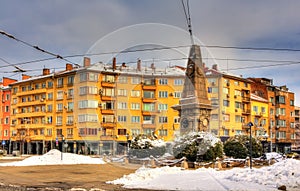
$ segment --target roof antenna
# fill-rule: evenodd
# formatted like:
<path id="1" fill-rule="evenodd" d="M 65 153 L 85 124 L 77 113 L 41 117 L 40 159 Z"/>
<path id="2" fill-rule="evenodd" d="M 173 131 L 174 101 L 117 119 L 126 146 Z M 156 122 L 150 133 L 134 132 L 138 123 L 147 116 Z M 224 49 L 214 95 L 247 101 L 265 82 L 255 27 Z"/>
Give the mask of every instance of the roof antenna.
<path id="1" fill-rule="evenodd" d="M 194 41 L 192 33 L 192 29 L 191 20 L 190 13 L 189 4 L 189 0 L 186 0 L 186 4 L 185 6 L 184 0 L 181 0 L 184 11 L 185 17 L 186 17 L 186 21 L 188 26 L 188 32 L 189 30 L 192 45 L 194 45 Z"/>

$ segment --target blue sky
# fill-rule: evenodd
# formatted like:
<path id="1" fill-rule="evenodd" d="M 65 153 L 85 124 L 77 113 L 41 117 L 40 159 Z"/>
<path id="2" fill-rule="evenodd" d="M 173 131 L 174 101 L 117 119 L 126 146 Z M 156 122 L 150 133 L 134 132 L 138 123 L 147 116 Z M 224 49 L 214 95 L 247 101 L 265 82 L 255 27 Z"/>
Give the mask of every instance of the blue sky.
<path id="1" fill-rule="evenodd" d="M 44 49 L 62 56 L 87 53 L 94 46 L 94 52 L 113 51 L 120 51 L 135 45 L 143 45 L 143 43 L 156 44 L 160 41 L 169 40 L 159 45 L 168 46 L 190 45 L 189 37 L 186 32 L 187 28 L 181 1 L 175 0 L 97 0 L 82 1 L 78 0 L 55 0 L 47 1 L 31 0 L 27 1 L 17 0 L 1 1 L 0 14 L 0 29 L 20 39 Z M 204 45 L 217 45 L 228 46 L 300 49 L 300 13 L 298 9 L 300 5 L 300 1 L 294 0 L 286 1 L 278 0 L 250 1 L 228 0 L 189 0 L 194 36 Z M 229 59 L 263 59 L 279 61 L 300 61 L 300 52 L 282 51 L 258 51 L 208 48 L 207 53 L 203 53 L 204 60 L 209 66 L 214 63 L 208 57 L 228 59 L 224 61 L 217 61 L 220 69 L 246 77 L 265 77 L 274 79 L 275 85 L 287 85 L 291 91 L 296 92 L 296 103 L 300 105 L 298 98 L 300 94 L 300 79 L 298 74 L 299 64 L 281 66 L 265 67 L 260 66 L 273 63 L 245 62 L 237 62 Z M 28 74 L 39 74 L 41 69 L 46 67 L 58 70 L 65 65 L 66 61 L 60 60 L 55 60 L 18 65 L 18 63 L 52 57 L 28 47 L 20 43 L 0 35 L 0 77 L 5 76 L 18 79 L 21 74 L 9 73 L 15 69 L 7 64 L 3 60 L 27 70 L 32 70 Z M 169 26 L 167 30 L 161 28 L 159 34 L 147 29 L 147 23 L 155 23 L 162 26 Z M 71 62 L 80 63 L 82 59 L 81 57 L 68 58 Z M 131 55 L 130 59 L 125 55 L 121 58 L 135 61 L 139 55 Z M 235 68 L 244 68 L 255 65 L 257 68 L 233 70 Z M 92 58 L 93 62 L 104 61 L 108 60 L 94 60 L 99 58 Z M 151 59 L 156 60 L 157 55 L 153 54 Z M 180 50 L 184 55 L 189 54 L 184 50 Z M 131 26 L 141 26 L 139 30 Z M 131 40 L 123 41 L 120 37 Z M 175 56 L 169 53 L 170 58 Z M 98 47 L 94 45 L 98 43 Z"/>

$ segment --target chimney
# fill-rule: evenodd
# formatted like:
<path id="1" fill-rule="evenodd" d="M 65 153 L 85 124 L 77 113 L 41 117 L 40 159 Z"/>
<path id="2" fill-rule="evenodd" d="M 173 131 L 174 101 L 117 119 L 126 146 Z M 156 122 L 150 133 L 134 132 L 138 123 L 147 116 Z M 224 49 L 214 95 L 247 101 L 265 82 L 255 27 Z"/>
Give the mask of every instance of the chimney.
<path id="1" fill-rule="evenodd" d="M 137 64 L 137 70 L 140 71 L 141 71 L 141 61 L 142 60 L 138 59 Z"/>
<path id="2" fill-rule="evenodd" d="M 112 66 L 113 70 L 116 70 L 116 57 L 113 57 L 113 61 Z"/>
<path id="3" fill-rule="evenodd" d="M 213 64 L 215 65 L 212 65 L 212 69 L 216 70 L 217 72 L 218 70 L 217 64 Z"/>
<path id="4" fill-rule="evenodd" d="M 86 67 L 87 67 L 91 65 L 90 58 L 86 57 L 84 57 L 84 64 L 83 62 L 85 68 Z"/>
<path id="5" fill-rule="evenodd" d="M 66 66 L 66 71 L 71 71 L 73 69 L 73 65 L 69 63 L 67 63 Z"/>
<path id="6" fill-rule="evenodd" d="M 49 75 L 50 73 L 50 69 L 46 68 L 44 68 L 43 71 L 43 75 Z"/>

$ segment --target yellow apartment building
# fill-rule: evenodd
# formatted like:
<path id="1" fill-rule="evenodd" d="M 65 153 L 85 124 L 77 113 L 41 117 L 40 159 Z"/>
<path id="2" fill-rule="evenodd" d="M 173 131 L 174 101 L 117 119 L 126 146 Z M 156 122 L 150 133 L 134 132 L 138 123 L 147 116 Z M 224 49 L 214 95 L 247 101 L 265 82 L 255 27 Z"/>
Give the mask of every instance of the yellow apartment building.
<path id="1" fill-rule="evenodd" d="M 251 90 L 250 81 L 246 79 L 239 76 L 232 75 L 218 71 L 217 65 L 213 65 L 212 69 L 206 69 L 206 75 L 208 82 L 208 91 L 211 102 L 215 109 L 212 110 L 211 115 L 210 126 L 210 130 L 221 138 L 222 142 L 226 140 L 230 137 L 236 135 L 243 134 L 247 134 L 247 128 L 246 124 L 251 121 L 250 88 Z"/>
<path id="2" fill-rule="evenodd" d="M 138 134 L 151 135 L 169 141 L 173 139 L 174 133 L 179 127 L 179 118 L 177 112 L 170 108 L 178 103 L 182 92 L 185 74 L 181 67 L 169 67 L 162 69 L 155 68 L 154 64 L 146 69 L 139 60 L 135 66 L 117 65 L 115 58 L 111 65 L 101 63 L 91 64 L 89 57 L 84 59 L 83 67 L 74 67 L 70 64 L 66 64 L 66 69 L 60 72 L 50 73 L 49 69 L 43 69 L 43 75 L 32 77 L 24 75 L 22 80 L 11 84 L 12 93 L 11 116 L 11 138 L 12 150 L 18 150 L 22 153 L 35 154 L 41 154 L 53 148 L 76 153 L 95 154 L 100 153 L 123 154 L 126 150 L 128 141 Z"/>

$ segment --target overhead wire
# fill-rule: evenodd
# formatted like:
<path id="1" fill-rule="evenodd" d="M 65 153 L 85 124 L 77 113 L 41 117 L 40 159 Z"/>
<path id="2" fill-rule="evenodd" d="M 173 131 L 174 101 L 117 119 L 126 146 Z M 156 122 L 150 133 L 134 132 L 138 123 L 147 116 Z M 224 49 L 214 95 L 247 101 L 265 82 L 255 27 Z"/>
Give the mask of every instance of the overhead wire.
<path id="1" fill-rule="evenodd" d="M 76 64 L 71 61 L 64 58 L 58 54 L 55 54 L 51 52 L 41 48 L 35 45 L 33 45 L 25 41 L 15 37 L 15 36 L 12 35 L 5 32 L 6 31 L 0 30 L 0 34 L 1 34 L 9 38 L 17 41 L 25 45 L 35 49 L 41 52 L 54 56 L 58 59 L 61 59 L 67 62 L 74 64 Z"/>

